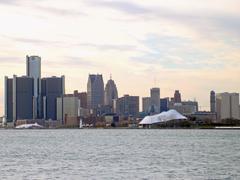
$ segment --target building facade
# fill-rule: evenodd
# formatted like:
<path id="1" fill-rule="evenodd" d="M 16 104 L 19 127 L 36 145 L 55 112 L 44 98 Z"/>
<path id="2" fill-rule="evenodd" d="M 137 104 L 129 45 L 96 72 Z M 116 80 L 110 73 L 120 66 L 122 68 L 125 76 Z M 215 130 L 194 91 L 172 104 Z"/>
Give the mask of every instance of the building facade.
<path id="1" fill-rule="evenodd" d="M 57 99 L 58 97 L 62 97 L 65 93 L 65 78 L 64 76 L 60 77 L 55 77 L 55 76 L 53 77 L 43 78 L 41 83 L 42 83 L 41 89 L 42 105 L 42 110 L 43 108 L 42 114 L 42 118 L 47 120 L 49 119 L 53 120 L 57 120 L 57 109 L 56 111 L 57 103 Z"/>
<path id="2" fill-rule="evenodd" d="M 239 110 L 239 94 L 237 93 L 230 93 L 227 92 L 223 93 L 218 93 L 216 96 L 216 106 L 217 118 L 219 121 L 223 119 L 240 119 Z"/>
<path id="3" fill-rule="evenodd" d="M 113 107 L 113 100 L 118 98 L 118 92 L 117 87 L 115 83 L 111 78 L 110 81 L 109 79 L 105 87 L 104 98 L 104 105 L 108 106 Z"/>
<path id="4" fill-rule="evenodd" d="M 125 95 L 122 97 L 117 99 L 116 102 L 115 113 L 119 114 L 117 115 L 126 116 L 130 116 L 137 117 L 139 113 L 139 96 L 133 96 Z"/>
<path id="5" fill-rule="evenodd" d="M 5 77 L 5 113 L 7 121 L 8 122 L 16 122 L 16 120 L 29 119 L 35 118 L 34 117 L 35 107 L 33 99 L 34 97 L 34 79 L 26 76 L 18 77 L 15 74 L 11 80 L 7 77 Z"/>
<path id="6" fill-rule="evenodd" d="M 216 111 L 216 96 L 214 91 L 211 91 L 210 94 L 210 112 L 215 113 Z"/>
<path id="7" fill-rule="evenodd" d="M 146 113 L 149 113 L 150 111 L 150 103 L 151 105 L 150 101 L 151 103 L 151 98 L 149 97 L 143 97 L 142 100 L 142 111 Z"/>
<path id="8" fill-rule="evenodd" d="M 34 99 L 33 97 L 34 105 L 34 118 L 38 118 L 40 117 L 41 109 L 41 74 L 41 57 L 37 56 L 26 56 L 26 76 L 30 77 L 34 79 Z"/>
<path id="9" fill-rule="evenodd" d="M 152 111 L 154 112 L 151 112 L 155 114 L 160 113 L 160 107 L 161 109 L 160 104 L 160 88 L 152 88 L 150 91 L 150 105 L 151 111 Z"/>
<path id="10" fill-rule="evenodd" d="M 97 75 L 90 74 L 88 78 L 87 89 L 87 105 L 89 109 L 95 109 L 101 107 L 103 104 L 104 106 L 104 84 L 102 75 L 97 74 Z"/>
<path id="11" fill-rule="evenodd" d="M 169 109 L 169 98 L 167 97 L 165 98 L 161 98 L 160 101 L 161 112 L 168 111 Z"/>
<path id="12" fill-rule="evenodd" d="M 174 97 L 174 102 L 177 103 L 181 103 L 181 95 L 179 91 L 180 90 L 175 90 Z"/>

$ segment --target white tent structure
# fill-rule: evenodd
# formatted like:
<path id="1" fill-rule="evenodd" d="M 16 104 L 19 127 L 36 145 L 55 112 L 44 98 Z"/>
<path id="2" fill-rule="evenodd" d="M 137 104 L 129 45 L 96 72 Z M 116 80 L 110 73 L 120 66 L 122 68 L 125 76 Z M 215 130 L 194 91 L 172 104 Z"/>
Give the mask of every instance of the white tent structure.
<path id="1" fill-rule="evenodd" d="M 152 116 L 147 116 L 138 124 L 143 125 L 149 125 L 157 123 L 165 122 L 173 120 L 186 120 L 187 118 L 175 110 L 168 110 L 170 111 L 159 113 L 161 114 L 157 114 Z"/>
<path id="2" fill-rule="evenodd" d="M 44 127 L 38 124 L 39 123 L 35 123 L 33 124 L 24 124 L 14 127 L 17 129 L 41 129 Z"/>

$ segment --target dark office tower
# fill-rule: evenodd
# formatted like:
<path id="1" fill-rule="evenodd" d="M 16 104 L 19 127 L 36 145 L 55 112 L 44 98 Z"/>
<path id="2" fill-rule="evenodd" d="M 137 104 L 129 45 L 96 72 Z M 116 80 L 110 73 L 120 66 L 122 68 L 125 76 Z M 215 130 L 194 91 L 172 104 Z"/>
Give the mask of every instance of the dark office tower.
<path id="1" fill-rule="evenodd" d="M 34 82 L 33 78 L 24 76 L 18 78 L 15 74 L 12 79 L 8 79 L 8 77 L 5 77 L 5 114 L 8 122 L 15 122 L 16 120 L 25 119 L 32 119 L 34 114 L 33 112 L 34 108 L 34 103 L 33 99 L 34 93 Z"/>
<path id="2" fill-rule="evenodd" d="M 41 73 L 41 57 L 37 56 L 26 56 L 26 74 L 28 77 L 32 77 L 34 80 L 34 99 L 33 97 L 34 105 L 34 113 L 33 117 L 36 118 L 37 118 L 40 116 L 41 108 Z"/>
<path id="3" fill-rule="evenodd" d="M 137 117 L 139 113 L 139 96 L 134 96 L 124 95 L 123 97 L 119 98 L 116 100 L 115 111 L 118 115 L 129 116 Z"/>
<path id="4" fill-rule="evenodd" d="M 110 78 L 110 81 L 109 79 L 105 87 L 104 101 L 104 105 L 110 106 L 113 107 L 113 100 L 118 98 L 118 93 L 116 85 L 114 81 Z"/>
<path id="5" fill-rule="evenodd" d="M 101 107 L 104 103 L 104 84 L 103 80 L 102 75 L 96 74 L 98 75 L 89 75 L 87 86 L 87 104 L 89 109 L 95 109 Z"/>
<path id="6" fill-rule="evenodd" d="M 166 98 L 161 98 L 160 102 L 161 106 L 161 112 L 168 111 L 169 109 L 169 98 L 168 97 Z"/>
<path id="7" fill-rule="evenodd" d="M 175 90 L 174 97 L 174 102 L 177 103 L 181 103 L 181 95 L 179 91 L 180 90 Z"/>
<path id="8" fill-rule="evenodd" d="M 65 93 L 65 78 L 64 76 L 60 77 L 55 77 L 56 76 L 52 77 L 44 78 L 41 80 L 41 84 L 42 102 L 42 107 L 43 111 L 42 114 L 42 118 L 48 120 L 48 119 L 55 120 L 57 119 L 56 104 L 57 106 L 57 97 L 62 97 Z"/>
<path id="9" fill-rule="evenodd" d="M 216 92 L 212 91 L 210 93 L 210 111 L 212 112 L 216 112 L 216 98 L 215 93 Z"/>

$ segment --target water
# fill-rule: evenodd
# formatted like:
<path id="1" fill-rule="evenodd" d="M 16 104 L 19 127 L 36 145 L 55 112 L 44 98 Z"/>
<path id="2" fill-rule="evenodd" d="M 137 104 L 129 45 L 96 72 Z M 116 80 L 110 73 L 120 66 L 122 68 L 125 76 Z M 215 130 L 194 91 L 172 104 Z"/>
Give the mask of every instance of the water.
<path id="1" fill-rule="evenodd" d="M 85 179 L 195 179 L 240 179 L 240 131 L 236 130 L 126 130 L 72 130 L 0 130 L 0 179 Z"/>

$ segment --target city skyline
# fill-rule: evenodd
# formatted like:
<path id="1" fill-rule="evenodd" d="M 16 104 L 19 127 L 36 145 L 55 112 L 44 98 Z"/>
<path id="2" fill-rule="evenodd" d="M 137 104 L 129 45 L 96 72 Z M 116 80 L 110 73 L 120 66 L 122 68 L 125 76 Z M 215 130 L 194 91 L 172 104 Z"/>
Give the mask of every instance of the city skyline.
<path id="1" fill-rule="evenodd" d="M 161 91 L 161 97 L 173 97 L 174 91 L 179 88 L 183 99 L 188 100 L 196 99 L 203 108 L 209 110 L 209 93 L 212 89 L 216 92 L 240 92 L 239 74 L 240 64 L 240 38 L 239 34 L 240 24 L 240 13 L 238 9 L 240 2 L 233 0 L 229 1 L 225 0 L 220 2 L 214 0 L 202 2 L 186 0 L 180 2 L 173 0 L 168 2 L 151 0 L 147 2 L 131 1 L 98 1 L 94 0 L 82 1 L 69 1 L 65 3 L 61 1 L 47 1 L 42 2 L 13 0 L 9 1 L 0 1 L 0 16 L 2 24 L 0 31 L 0 43 L 1 47 L 0 56 L 1 74 L 0 83 L 0 115 L 3 115 L 3 104 L 4 75 L 11 77 L 14 73 L 19 76 L 25 75 L 25 55 L 39 55 L 42 59 L 42 77 L 48 77 L 54 75 L 61 76 L 63 73 L 66 77 L 66 94 L 76 89 L 80 91 L 86 91 L 88 74 L 102 73 L 105 85 L 111 73 L 118 87 L 119 97 L 128 94 L 144 97 L 148 95 L 151 87 L 159 87 Z"/>

